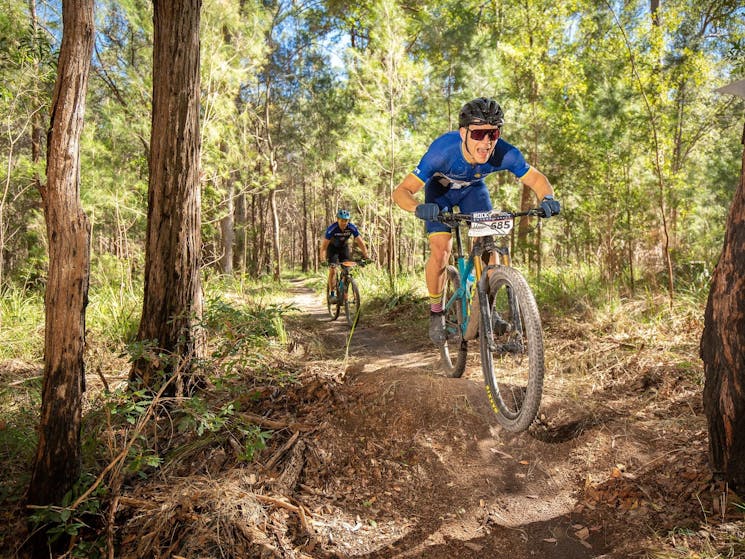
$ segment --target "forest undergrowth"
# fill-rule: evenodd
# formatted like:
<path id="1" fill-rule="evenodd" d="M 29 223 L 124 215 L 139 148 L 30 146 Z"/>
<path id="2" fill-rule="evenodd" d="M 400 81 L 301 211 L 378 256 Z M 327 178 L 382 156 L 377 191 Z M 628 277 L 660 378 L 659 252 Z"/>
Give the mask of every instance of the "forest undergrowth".
<path id="1" fill-rule="evenodd" d="M 135 347 L 123 345 L 137 314 L 109 302 L 108 316 L 119 316 L 117 333 L 93 329 L 89 335 L 83 435 L 84 474 L 65 506 L 36 511 L 35 520 L 55 533 L 73 536 L 66 557 L 448 557 L 451 552 L 467 558 L 506 550 L 491 537 L 508 525 L 522 526 L 498 538 L 517 559 L 543 547 L 547 557 L 719 558 L 745 556 L 744 507 L 737 496 L 712 483 L 707 463 L 707 434 L 701 399 L 703 372 L 698 352 L 704 304 L 700 293 L 681 294 L 671 306 L 665 296 L 608 298 L 601 291 L 559 298 L 560 285 L 547 279 L 537 291 L 545 328 L 548 374 L 542 411 L 529 436 L 510 438 L 496 432 L 475 381 L 452 384 L 427 364 L 425 300 L 414 278 L 392 286 L 373 270 L 362 280 L 364 325 L 353 334 L 324 318 L 305 300 L 287 296 L 297 284 L 320 308 L 321 279 L 285 277 L 278 291 L 269 285 L 215 281 L 208 290 L 203 325 L 209 337 L 209 353 L 199 368 L 208 380 L 206 389 L 189 398 L 168 399 L 127 389 L 128 362 Z M 0 520 L 0 547 L 11 558 L 28 533 L 21 506 L 35 447 L 42 369 L 37 350 L 39 299 L 3 300 L 2 330 L 8 341 L 0 365 Z M 466 487 L 463 472 L 449 479 L 455 456 L 470 464 L 474 473 L 495 467 L 526 468 L 509 482 L 525 490 L 528 505 L 544 500 L 553 517 L 544 523 L 510 520 L 505 495 L 495 498 L 477 477 Z M 493 445 L 487 462 L 477 461 L 477 440 Z M 14 343 L 13 331 L 36 332 Z M 437 491 L 435 480 L 452 479 Z M 552 493 L 566 496 L 551 502 Z M 458 520 L 458 531 L 447 523 Z"/>

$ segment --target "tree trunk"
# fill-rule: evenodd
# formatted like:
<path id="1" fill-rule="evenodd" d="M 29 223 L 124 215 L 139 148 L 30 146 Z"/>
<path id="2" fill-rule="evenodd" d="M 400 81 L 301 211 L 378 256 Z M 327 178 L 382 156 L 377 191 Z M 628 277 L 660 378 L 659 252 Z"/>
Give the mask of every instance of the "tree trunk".
<path id="1" fill-rule="evenodd" d="M 241 191 L 237 197 L 235 202 L 234 215 L 235 228 L 236 232 L 235 255 L 235 267 L 243 275 L 247 274 L 246 259 L 246 253 L 248 245 L 247 238 L 247 220 L 246 197 L 245 193 Z"/>
<path id="2" fill-rule="evenodd" d="M 233 252 L 235 241 L 235 206 L 234 208 L 235 189 L 234 180 L 232 176 L 226 180 L 226 204 L 227 206 L 225 215 L 221 220 L 222 257 L 221 258 L 221 272 L 230 276 L 233 272 L 233 261 L 234 259 Z"/>
<path id="3" fill-rule="evenodd" d="M 709 442 L 711 466 L 715 475 L 722 477 L 737 491 L 745 491 L 745 151 L 739 186 L 734 197 L 727 222 L 723 251 L 713 274 L 709 296 L 705 312 L 705 324 L 700 346 L 700 353 L 705 370 L 704 407 L 708 420 Z M 745 130 L 742 138 L 745 144 Z"/>
<path id="4" fill-rule="evenodd" d="M 301 263 L 303 272 L 307 273 L 310 269 L 309 240 L 309 226 L 308 209 L 307 182 L 303 173 L 302 182 L 302 203 L 303 207 L 302 230 L 302 254 Z"/>
<path id="5" fill-rule="evenodd" d="M 90 257 L 89 249 L 90 225 L 80 203 L 79 143 L 84 121 L 85 102 L 94 36 L 94 0 L 64 0 L 63 5 L 63 20 L 64 28 L 52 103 L 50 127 L 47 143 L 47 185 L 39 186 L 44 208 L 49 248 L 49 268 L 45 299 L 45 360 L 39 438 L 27 500 L 32 505 L 62 504 L 62 499 L 79 477 L 81 466 L 81 443 L 80 438 L 82 393 L 85 389 L 84 372 L 85 312 L 88 300 Z"/>
<path id="6" fill-rule="evenodd" d="M 281 276 L 281 272 L 282 266 L 280 238 L 279 233 L 279 221 L 276 196 L 276 188 L 273 188 L 270 194 L 270 207 L 272 222 L 272 247 L 274 255 L 273 270 L 273 276 L 275 280 L 279 280 Z"/>
<path id="7" fill-rule="evenodd" d="M 32 163 L 37 166 L 41 160 L 42 154 L 43 128 L 41 115 L 41 111 L 36 111 L 32 117 L 31 136 L 31 141 Z M 36 0 L 29 0 L 29 8 L 32 34 L 34 43 L 39 40 L 37 34 L 39 26 L 36 11 Z M 39 84 L 34 82 L 33 106 L 41 106 L 41 94 L 39 90 Z M 41 189 L 41 179 L 38 173 L 34 171 L 33 180 L 37 189 Z M 38 60 L 34 62 L 35 66 L 35 74 L 40 76 L 40 65 Z M 38 48 L 35 44 L 33 48 Z"/>
<path id="8" fill-rule="evenodd" d="M 143 312 L 137 337 L 138 341 L 157 344 L 158 351 L 175 357 L 167 363 L 144 356 L 135 361 L 130 377 L 153 389 L 180 372 L 190 385 L 196 379 L 189 379 L 191 358 L 202 356 L 204 350 L 202 337 L 197 326 L 202 316 L 202 299 L 200 275 L 201 233 L 199 168 L 200 146 L 199 119 L 200 96 L 199 81 L 199 32 L 201 0 L 154 0 L 153 104 Z M 182 392 L 182 386 L 172 384 L 164 394 L 173 395 Z"/>

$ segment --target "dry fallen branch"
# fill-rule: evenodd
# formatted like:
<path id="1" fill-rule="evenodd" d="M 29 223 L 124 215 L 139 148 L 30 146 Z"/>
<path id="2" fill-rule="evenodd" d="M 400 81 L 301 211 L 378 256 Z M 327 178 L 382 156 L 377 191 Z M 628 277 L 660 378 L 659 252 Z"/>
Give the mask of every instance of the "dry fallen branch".
<path id="1" fill-rule="evenodd" d="M 268 460 L 264 466 L 266 470 L 272 470 L 281 458 L 295 443 L 298 439 L 299 435 L 299 432 L 295 432 L 287 442 L 274 453 L 272 457 Z"/>

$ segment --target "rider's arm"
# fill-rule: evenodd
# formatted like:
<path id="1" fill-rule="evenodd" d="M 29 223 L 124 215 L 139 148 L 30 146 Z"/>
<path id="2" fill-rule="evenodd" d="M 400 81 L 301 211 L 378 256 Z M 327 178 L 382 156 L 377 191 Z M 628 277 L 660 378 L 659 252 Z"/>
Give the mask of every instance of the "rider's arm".
<path id="1" fill-rule="evenodd" d="M 366 246 L 360 234 L 355 238 L 355 242 L 360 249 L 362 253 L 364 259 L 368 259 L 368 254 Z"/>
<path id="2" fill-rule="evenodd" d="M 533 167 L 531 166 L 528 172 L 520 179 L 522 183 L 526 185 L 534 191 L 539 201 L 543 199 L 547 195 L 553 195 L 554 193 L 552 186 L 545 175 Z"/>
<path id="3" fill-rule="evenodd" d="M 320 260 L 322 261 L 326 259 L 327 248 L 331 240 L 324 238 L 321 245 L 320 252 Z"/>
<path id="4" fill-rule="evenodd" d="M 413 173 L 409 173 L 392 193 L 392 197 L 398 206 L 405 210 L 413 212 L 419 203 L 414 196 L 425 184 L 417 177 Z"/>

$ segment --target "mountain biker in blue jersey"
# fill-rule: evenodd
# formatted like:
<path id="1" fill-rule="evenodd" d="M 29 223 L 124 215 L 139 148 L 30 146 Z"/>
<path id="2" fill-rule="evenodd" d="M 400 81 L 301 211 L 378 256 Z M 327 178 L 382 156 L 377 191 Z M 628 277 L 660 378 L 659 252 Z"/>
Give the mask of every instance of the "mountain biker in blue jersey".
<path id="1" fill-rule="evenodd" d="M 350 212 L 344 208 L 337 211 L 337 221 L 329 225 L 325 232 L 320 251 L 320 259 L 329 263 L 328 281 L 329 291 L 329 302 L 336 303 L 336 297 L 335 289 L 336 283 L 336 268 L 330 264 L 335 264 L 352 259 L 348 242 L 350 237 L 354 237 L 354 242 L 359 248 L 364 259 L 369 259 L 366 246 L 357 227 L 350 220 Z"/>
<path id="2" fill-rule="evenodd" d="M 402 209 L 415 212 L 418 218 L 425 219 L 430 247 L 430 255 L 425 266 L 425 275 L 430 301 L 430 337 L 437 345 L 445 340 L 445 321 L 442 309 L 442 295 L 446 269 L 452 248 L 450 229 L 442 223 L 433 220 L 442 211 L 448 211 L 457 205 L 464 214 L 493 209 L 484 177 L 492 172 L 508 170 L 535 193 L 547 218 L 560 213 L 560 203 L 553 198 L 554 191 L 546 176 L 527 163 L 519 150 L 500 137 L 504 118 L 503 110 L 495 100 L 482 97 L 466 103 L 459 112 L 459 129 L 444 134 L 433 141 L 415 169 L 397 186 L 392 195 L 393 199 Z M 424 187 L 424 204 L 419 203 L 414 195 Z"/>

